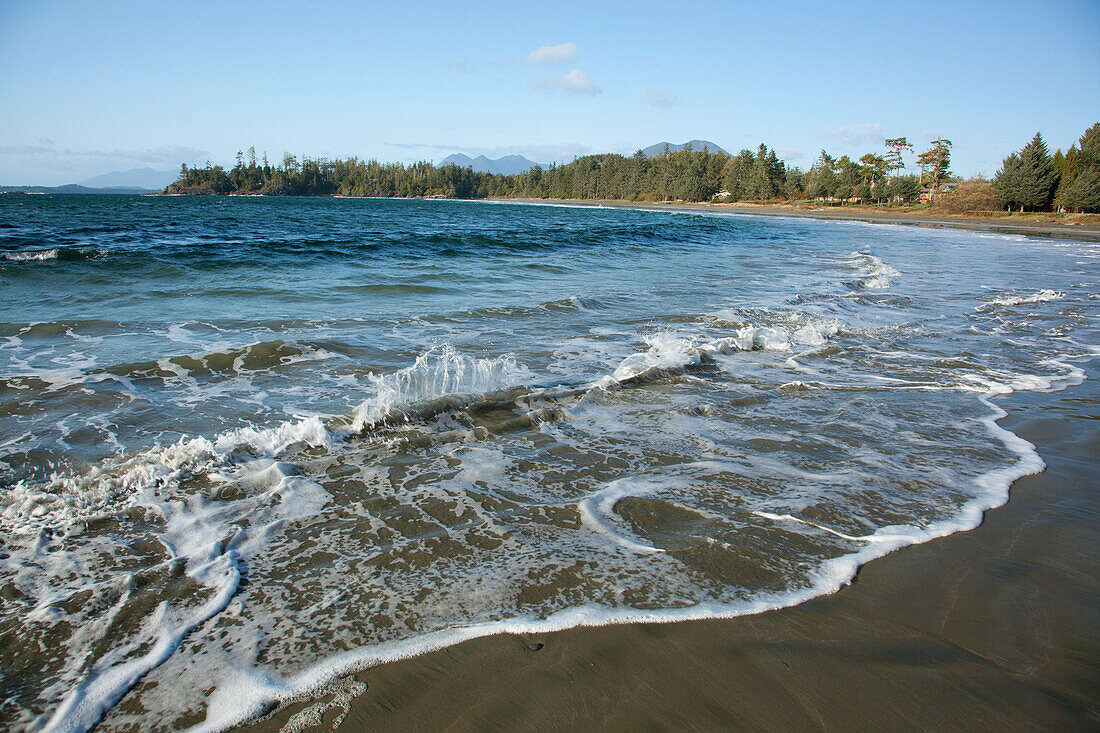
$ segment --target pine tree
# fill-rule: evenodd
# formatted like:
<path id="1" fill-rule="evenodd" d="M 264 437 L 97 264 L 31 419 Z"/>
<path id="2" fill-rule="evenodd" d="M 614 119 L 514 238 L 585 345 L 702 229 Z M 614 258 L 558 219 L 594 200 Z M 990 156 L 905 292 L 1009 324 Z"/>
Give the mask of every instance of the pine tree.
<path id="1" fill-rule="evenodd" d="M 1021 193 L 1020 189 L 1021 171 L 1021 161 L 1018 154 L 1014 153 L 1004 159 L 1001 169 L 996 173 L 993 182 L 999 205 L 1006 207 L 1010 212 L 1015 205 L 1021 205 Z"/>
<path id="2" fill-rule="evenodd" d="M 1086 168 L 1091 167 L 1100 166 L 1100 121 L 1089 128 L 1081 137 L 1079 143 L 1079 148 L 1082 167 Z"/>
<path id="3" fill-rule="evenodd" d="M 833 196 L 839 183 L 837 178 L 836 169 L 837 163 L 835 159 L 822 149 L 810 172 L 810 183 L 808 193 L 814 198 L 825 199 Z"/>
<path id="4" fill-rule="evenodd" d="M 1058 150 L 1052 160 L 1055 171 L 1058 176 L 1059 182 L 1055 192 L 1054 201 L 1055 206 L 1062 207 L 1071 206 L 1065 201 L 1069 190 L 1082 169 L 1080 156 L 1076 146 L 1071 146 L 1064 155 Z"/>
<path id="5" fill-rule="evenodd" d="M 1022 207 L 1037 210 L 1045 209 L 1050 206 L 1057 183 L 1057 177 L 1047 147 L 1040 134 L 1036 133 L 1031 142 L 1020 151 L 1018 202 Z"/>
<path id="6" fill-rule="evenodd" d="M 1085 131 L 1078 143 L 1079 148 L 1072 162 L 1074 166 L 1074 179 L 1064 187 L 1059 187 L 1060 193 L 1064 192 L 1060 201 L 1063 205 L 1076 209 L 1100 210 L 1100 123 L 1096 123 Z M 1063 167 L 1070 165 L 1068 154 Z"/>
<path id="7" fill-rule="evenodd" d="M 887 173 L 892 176 L 897 174 L 905 167 L 903 155 L 904 150 L 913 153 L 913 146 L 908 142 L 906 137 L 901 137 L 885 140 L 885 147 L 889 150 L 885 157 Z"/>
<path id="8" fill-rule="evenodd" d="M 939 138 L 932 141 L 930 149 L 918 155 L 918 161 L 921 167 L 921 180 L 923 184 L 927 174 L 932 192 L 932 198 L 936 197 L 935 193 L 942 181 L 950 175 L 951 148 L 952 142 L 946 139 Z"/>
<path id="9" fill-rule="evenodd" d="M 1090 167 L 1079 173 L 1064 194 L 1063 204 L 1067 207 L 1075 209 L 1100 210 L 1100 167 Z"/>

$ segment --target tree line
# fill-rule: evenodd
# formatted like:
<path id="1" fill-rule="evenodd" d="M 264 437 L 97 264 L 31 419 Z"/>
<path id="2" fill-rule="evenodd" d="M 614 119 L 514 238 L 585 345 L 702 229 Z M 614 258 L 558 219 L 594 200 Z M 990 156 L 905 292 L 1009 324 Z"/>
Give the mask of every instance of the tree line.
<path id="1" fill-rule="evenodd" d="M 640 149 L 632 155 L 600 154 L 580 157 L 567 164 L 535 168 L 516 175 L 482 173 L 454 165 L 438 167 L 427 161 L 408 164 L 355 159 L 329 160 L 284 154 L 281 165 L 271 165 L 265 153 L 258 162 L 254 147 L 237 153 L 235 166 L 229 170 L 207 163 L 205 167 L 182 166 L 179 179 L 165 190 L 169 193 L 375 196 L 384 197 L 517 198 L 648 201 L 712 201 L 753 202 L 814 200 L 823 203 L 912 203 L 925 194 L 934 200 L 945 184 L 956 180 L 950 170 L 952 141 L 940 137 L 919 155 L 905 137 L 884 140 L 884 150 L 868 153 L 855 160 L 846 155 L 836 158 L 823 149 L 807 171 L 786 164 L 766 145 L 732 155 L 688 148 L 647 158 Z M 985 189 L 996 188 L 996 201 L 983 206 L 1042 208 L 1059 205 L 1088 210 L 1100 208 L 1097 191 L 1100 186 L 1100 123 L 1096 124 L 1067 152 L 1050 156 L 1040 136 L 1008 159 L 992 184 L 985 182 Z M 907 156 L 915 156 L 920 175 L 904 174 Z"/>
<path id="2" fill-rule="evenodd" d="M 1015 210 L 1047 211 L 1051 209 L 1081 211 L 1100 211 L 1100 123 L 1096 123 L 1064 154 L 1059 149 L 1052 157 L 1041 135 L 1037 133 L 1031 141 L 1020 150 L 1006 157 L 992 182 L 1000 207 Z"/>

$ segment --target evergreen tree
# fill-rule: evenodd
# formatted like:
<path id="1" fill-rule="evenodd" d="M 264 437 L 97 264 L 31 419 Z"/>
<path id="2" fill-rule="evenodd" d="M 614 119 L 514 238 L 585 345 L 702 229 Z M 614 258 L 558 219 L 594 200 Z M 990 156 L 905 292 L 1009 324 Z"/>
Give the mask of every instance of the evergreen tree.
<path id="1" fill-rule="evenodd" d="M 1064 205 L 1075 210 L 1083 209 L 1093 211 L 1100 211 L 1100 167 L 1093 166 L 1080 172 L 1065 192 Z"/>
<path id="2" fill-rule="evenodd" d="M 904 150 L 913 153 L 913 146 L 908 142 L 906 137 L 901 137 L 885 140 L 885 146 L 888 151 L 884 157 L 887 173 L 892 176 L 904 169 L 905 165 L 903 155 Z"/>
<path id="3" fill-rule="evenodd" d="M 823 149 L 810 171 L 810 181 L 807 192 L 815 199 L 828 199 L 836 194 L 838 183 L 836 172 L 836 160 Z"/>
<path id="4" fill-rule="evenodd" d="M 1054 202 L 1055 206 L 1064 207 L 1069 206 L 1066 202 L 1066 196 L 1069 189 L 1082 169 L 1081 158 L 1076 146 L 1071 146 L 1064 156 L 1059 149 L 1052 159 L 1052 164 L 1058 177 L 1058 185 L 1055 191 Z"/>
<path id="5" fill-rule="evenodd" d="M 862 180 L 870 187 L 874 186 L 877 181 L 884 177 L 888 170 L 890 165 L 885 157 L 877 154 L 869 153 L 864 155 L 860 159 Z"/>
<path id="6" fill-rule="evenodd" d="M 1057 180 L 1052 161 L 1045 143 L 1037 132 L 1031 142 L 1021 150 L 1019 157 L 1018 202 L 1024 209 L 1042 210 L 1049 207 L 1053 198 Z"/>
<path id="7" fill-rule="evenodd" d="M 844 203 L 855 195 L 855 190 L 862 181 L 860 166 L 849 158 L 849 156 L 844 155 L 837 162 L 837 186 L 835 194 Z"/>
<path id="8" fill-rule="evenodd" d="M 917 175 L 908 175 L 906 176 L 898 176 L 891 179 L 886 187 L 886 191 L 888 198 L 906 203 L 910 203 L 919 199 L 921 186 Z"/>
<path id="9" fill-rule="evenodd" d="M 1021 181 L 1022 177 L 1022 164 L 1018 154 L 1014 153 L 1004 159 L 1001 169 L 996 173 L 993 182 L 994 187 L 999 205 L 1005 207 L 1011 212 L 1014 206 L 1021 205 L 1022 197 Z"/>
<path id="10" fill-rule="evenodd" d="M 1083 167 L 1094 167 L 1100 165 L 1100 121 L 1091 126 L 1081 137 L 1079 143 L 1079 149 Z"/>
<path id="11" fill-rule="evenodd" d="M 766 146 L 761 143 L 755 156 L 750 181 L 750 195 L 754 200 L 766 201 L 772 198 L 774 194 L 772 175 L 769 169 Z"/>
<path id="12" fill-rule="evenodd" d="M 935 192 L 943 181 L 950 176 L 950 167 L 951 155 L 950 151 L 952 144 L 950 140 L 939 138 L 932 141 L 929 149 L 918 156 L 918 161 L 921 166 L 921 184 L 925 183 L 926 179 L 932 190 L 932 199 L 935 195 Z"/>
<path id="13" fill-rule="evenodd" d="M 798 167 L 786 169 L 783 187 L 783 192 L 788 200 L 794 200 L 802 198 L 805 192 L 805 178 L 803 173 Z"/>

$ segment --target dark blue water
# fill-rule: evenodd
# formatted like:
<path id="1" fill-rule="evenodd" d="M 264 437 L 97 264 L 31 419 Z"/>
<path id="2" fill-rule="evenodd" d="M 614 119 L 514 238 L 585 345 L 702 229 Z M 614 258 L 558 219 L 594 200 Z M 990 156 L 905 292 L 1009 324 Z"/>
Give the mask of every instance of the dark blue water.
<path id="1" fill-rule="evenodd" d="M 0 197 L 0 614 L 0 722 L 63 729 L 228 725 L 350 670 L 486 633 L 624 621 L 729 616 L 800 602 L 847 583 L 859 564 L 899 547 L 976 525 L 983 509 L 1001 504 L 1012 479 L 1043 465 L 1030 446 L 995 425 L 997 396 L 1016 389 L 1057 390 L 1081 380 L 1080 362 L 1097 354 L 1098 245 L 950 231 L 808 220 L 611 209 L 409 200 L 7 195 Z"/>

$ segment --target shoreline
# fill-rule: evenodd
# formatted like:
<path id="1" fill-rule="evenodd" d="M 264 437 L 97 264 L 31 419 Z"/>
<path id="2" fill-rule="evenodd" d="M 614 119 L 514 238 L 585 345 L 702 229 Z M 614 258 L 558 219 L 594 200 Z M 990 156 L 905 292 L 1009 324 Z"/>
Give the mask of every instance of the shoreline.
<path id="1" fill-rule="evenodd" d="M 728 619 L 586 627 L 533 635 L 497 634 L 361 671 L 344 681 L 361 685 L 338 696 L 350 709 L 344 729 L 566 729 L 592 727 L 747 727 L 800 729 L 909 726 L 945 729 L 1042 726 L 1085 730 L 1100 725 L 1100 698 L 1096 687 L 1100 616 L 1095 606 L 1100 565 L 1094 556 L 1100 530 L 1090 519 L 1100 508 L 1100 482 L 1093 476 L 1095 455 L 1100 454 L 1100 370 L 1086 363 L 1087 381 L 1057 393 L 1016 393 L 996 403 L 1009 413 L 998 424 L 1035 444 L 1049 468 L 1013 482 L 1008 503 L 986 513 L 980 527 L 902 549 L 862 566 L 854 582 L 839 591 L 792 607 Z M 343 710 L 326 698 L 291 704 L 269 719 L 240 730 L 275 731 L 311 705 L 327 730 Z"/>
<path id="2" fill-rule="evenodd" d="M 851 207 L 851 211 L 841 207 L 802 209 L 786 204 L 707 203 L 703 202 L 631 202 L 614 200 L 568 199 L 517 199 L 498 198 L 482 200 L 498 203 L 510 203 L 536 205 L 560 205 L 621 208 L 635 210 L 704 213 L 724 213 L 740 215 L 787 217 L 914 226 L 933 228 L 949 228 L 1033 237 L 1071 239 L 1100 242 L 1100 223 L 1084 222 L 1032 221 L 1010 217 L 980 217 L 914 213 L 896 213 L 884 211 L 869 211 L 862 207 Z"/>
<path id="3" fill-rule="evenodd" d="M 641 202 L 595 199 L 462 198 L 452 198 L 432 196 L 407 198 L 402 197 L 343 196 L 334 194 L 304 196 L 310 198 L 379 198 L 385 200 L 448 201 L 551 206 L 557 205 L 638 210 L 701 213 L 721 213 L 741 215 L 800 218 L 912 226 L 941 229 L 948 228 L 1012 235 L 1100 242 L 1100 222 L 1077 222 L 1030 220 L 1014 215 L 991 217 L 915 212 L 898 213 L 871 209 L 861 206 L 800 208 L 791 204 L 718 203 L 698 202 Z M 241 198 L 278 198 L 282 196 L 259 194 L 211 194 L 202 196 Z M 174 197 L 198 195 L 190 193 L 167 193 L 159 192 L 140 195 Z M 1037 217 L 1063 215 L 1036 212 Z"/>

